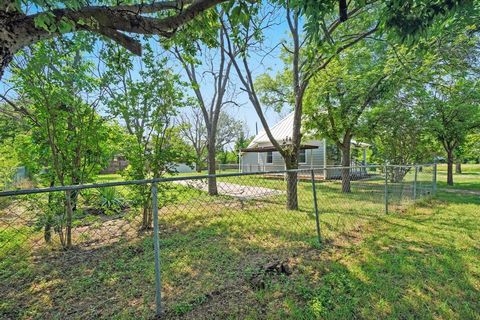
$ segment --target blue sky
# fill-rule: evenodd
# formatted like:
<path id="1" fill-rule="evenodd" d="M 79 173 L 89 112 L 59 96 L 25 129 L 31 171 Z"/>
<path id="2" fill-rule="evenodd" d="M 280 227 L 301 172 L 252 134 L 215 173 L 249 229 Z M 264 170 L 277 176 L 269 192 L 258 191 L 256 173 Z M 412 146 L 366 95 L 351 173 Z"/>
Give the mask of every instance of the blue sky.
<path id="1" fill-rule="evenodd" d="M 249 61 L 252 70 L 257 76 L 263 73 L 275 74 L 284 68 L 283 63 L 280 58 L 281 47 L 277 45 L 283 40 L 288 39 L 288 27 L 285 21 L 279 21 L 278 25 L 272 27 L 265 32 L 265 47 L 270 48 L 277 47 L 267 58 L 261 59 L 264 57 L 258 56 L 251 56 Z M 231 115 L 240 120 L 244 121 L 247 125 L 249 134 L 254 136 L 257 126 L 259 132 L 263 129 L 258 116 L 245 93 L 242 93 L 237 96 L 236 100 L 240 107 L 232 106 L 224 109 Z M 271 126 L 291 111 L 289 110 L 283 110 L 280 114 L 271 110 L 266 109 L 265 112 L 267 120 Z M 240 81 L 237 77 L 236 72 L 232 67 L 231 78 L 233 83 L 239 88 L 241 87 Z M 211 96 L 212 90 L 209 86 L 204 84 L 202 88 L 206 95 Z M 175 68 L 179 73 L 183 74 L 185 81 L 187 79 L 178 63 L 175 63 Z M 193 92 L 190 93 L 193 97 Z"/>
<path id="2" fill-rule="evenodd" d="M 266 30 L 265 31 L 265 37 L 264 46 L 267 48 L 277 48 L 270 53 L 268 57 L 256 56 L 254 55 L 249 58 L 250 66 L 255 75 L 257 76 L 263 73 L 269 73 L 273 75 L 284 68 L 283 62 L 280 57 L 281 46 L 278 45 L 281 41 L 289 38 L 288 27 L 287 23 L 284 17 L 284 13 L 280 12 L 277 24 Z M 237 119 L 244 121 L 247 125 L 249 134 L 254 136 L 257 126 L 259 131 L 263 129 L 257 114 L 245 93 L 241 93 L 236 98 L 236 102 L 242 106 L 238 107 L 233 106 L 226 108 L 226 111 Z M 280 114 L 271 110 L 266 110 L 265 115 L 270 125 L 274 124 L 291 111 L 289 110 L 283 110 Z M 237 77 L 235 69 L 232 67 L 231 77 L 232 81 L 236 86 L 238 90 L 241 86 L 241 82 Z M 211 85 L 204 83 L 202 89 L 205 95 L 212 96 L 212 91 Z M 174 62 L 176 71 L 182 74 L 187 81 L 186 75 L 178 63 Z M 162 49 L 157 47 L 158 51 Z M 193 92 L 189 93 L 193 96 Z"/>

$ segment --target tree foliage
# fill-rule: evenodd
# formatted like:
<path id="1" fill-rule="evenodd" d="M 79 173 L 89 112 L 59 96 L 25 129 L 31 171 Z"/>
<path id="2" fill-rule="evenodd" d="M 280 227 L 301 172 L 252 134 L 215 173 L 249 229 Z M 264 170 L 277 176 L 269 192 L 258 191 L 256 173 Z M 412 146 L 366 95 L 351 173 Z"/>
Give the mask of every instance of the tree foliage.
<path id="1" fill-rule="evenodd" d="M 114 45 L 107 48 L 103 54 L 106 64 L 105 81 L 109 84 L 108 89 L 109 96 L 104 100 L 111 114 L 124 124 L 126 131 L 122 147 L 123 154 L 129 162 L 129 166 L 124 173 L 128 178 L 138 180 L 161 177 L 165 173 L 173 172 L 176 162 L 185 162 L 188 152 L 178 135 L 178 129 L 173 129 L 174 121 L 179 109 L 184 105 L 183 92 L 179 87 L 180 81 L 178 75 L 174 74 L 172 70 L 166 66 L 166 60 L 156 57 L 151 47 L 147 45 L 138 78 L 133 76 L 132 71 L 135 58 L 124 49 Z M 133 186 L 137 201 L 143 209 L 143 218 L 142 227 L 148 229 L 152 224 L 152 212 L 149 187 L 145 185 Z"/>
<path id="2" fill-rule="evenodd" d="M 74 185 L 84 183 L 100 170 L 110 156 L 108 129 L 105 125 L 105 119 L 98 114 L 99 93 L 101 96 L 101 82 L 92 75 L 93 64 L 83 58 L 83 53 L 91 48 L 92 42 L 87 38 L 79 35 L 67 41 L 52 41 L 39 43 L 24 51 L 15 62 L 12 71 L 11 83 L 19 97 L 18 102 L 13 105 L 15 110 L 21 114 L 31 126 L 32 134 L 27 143 L 36 142 L 37 146 L 28 151 L 37 152 L 37 160 L 47 168 L 47 179 L 50 185 Z M 63 246 L 71 247 L 71 239 L 72 217 L 76 209 L 78 193 L 73 192 L 63 199 L 63 206 L 58 207 L 58 203 L 49 198 L 48 208 L 54 206 L 56 210 L 47 210 L 41 219 L 45 224 L 46 236 L 50 231 L 51 226 L 55 228 Z"/>

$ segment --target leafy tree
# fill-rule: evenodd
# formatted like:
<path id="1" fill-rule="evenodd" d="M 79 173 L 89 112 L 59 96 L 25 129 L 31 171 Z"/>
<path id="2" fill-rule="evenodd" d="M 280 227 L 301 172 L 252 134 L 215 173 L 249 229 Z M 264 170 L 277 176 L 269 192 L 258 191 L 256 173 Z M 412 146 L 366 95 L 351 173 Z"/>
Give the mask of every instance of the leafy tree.
<path id="1" fill-rule="evenodd" d="M 23 163 L 18 152 L 22 150 L 17 147 L 22 136 L 28 134 L 29 126 L 15 110 L 16 104 L 2 94 L 0 98 L 7 102 L 0 104 L 0 184 L 6 189 L 12 181 L 13 176 L 17 168 L 16 167 L 23 164 Z"/>
<path id="2" fill-rule="evenodd" d="M 232 34 L 228 42 L 228 52 L 240 80 L 263 125 L 266 134 L 272 144 L 283 157 L 287 169 L 297 169 L 302 138 L 301 125 L 305 95 L 313 79 L 320 73 L 339 55 L 345 50 L 378 31 L 378 23 L 372 20 L 376 12 L 376 6 L 369 4 L 352 2 L 349 6 L 345 5 L 340 12 L 342 16 L 336 15 L 332 5 L 336 1 L 327 1 L 316 8 L 305 1 L 278 1 L 280 8 L 259 10 L 259 14 L 255 15 L 245 27 L 238 30 L 232 28 L 227 22 L 223 22 L 223 28 Z M 255 82 L 252 70 L 252 60 L 253 53 L 257 53 L 262 40 L 262 31 L 276 21 L 271 19 L 279 13 L 284 15 L 292 41 L 283 41 L 279 44 L 284 48 L 284 57 L 285 69 L 280 74 L 273 77 L 266 75 Z M 293 129 L 291 135 L 291 142 L 284 144 L 274 139 L 265 117 L 264 110 L 270 103 L 277 109 L 285 107 L 294 111 Z M 301 2 L 315 12 L 321 12 L 322 36 L 318 41 L 308 41 L 301 22 L 301 14 L 308 12 L 301 9 Z M 287 209 L 298 209 L 297 186 L 297 173 L 291 170 L 287 175 Z M 241 53 L 237 58 L 235 52 Z"/>
<path id="3" fill-rule="evenodd" d="M 207 129 L 204 122 L 203 116 L 201 112 L 200 108 L 192 107 L 190 111 L 180 114 L 180 129 L 184 137 L 186 142 L 192 146 L 193 152 L 195 160 L 195 167 L 197 172 L 201 172 L 204 164 L 207 159 L 206 148 L 207 150 Z"/>
<path id="4" fill-rule="evenodd" d="M 429 48 L 420 55 L 406 62 L 415 67 L 410 70 L 412 77 L 418 82 L 413 99 L 420 109 L 424 117 L 425 124 L 443 147 L 447 157 L 447 183 L 453 186 L 453 165 L 455 161 L 455 157 L 460 155 L 462 146 L 468 135 L 475 132 L 480 125 L 479 92 L 478 88 L 479 84 L 478 53 L 478 36 L 471 31 L 476 27 L 472 25 L 458 26 L 441 35 L 427 40 L 426 44 Z"/>
<path id="5" fill-rule="evenodd" d="M 208 30 L 187 29 L 185 33 L 178 35 L 170 45 L 172 54 L 180 63 L 186 74 L 197 101 L 205 126 L 208 173 L 213 176 L 216 172 L 216 156 L 219 146 L 223 144 L 221 140 L 225 138 L 225 133 L 220 132 L 222 118 L 226 115 L 222 111 L 229 105 L 235 105 L 235 91 L 231 83 L 232 60 L 225 54 L 227 33 L 215 22 L 225 17 L 223 12 L 212 11 L 212 24 Z M 208 191 L 210 195 L 218 194 L 217 186 L 215 177 L 208 177 Z M 202 43 L 191 42 L 192 34 L 194 38 L 200 38 Z"/>
<path id="6" fill-rule="evenodd" d="M 449 77 L 448 82 L 434 88 L 434 90 L 430 89 L 425 89 L 421 98 L 421 103 L 424 110 L 429 128 L 433 133 L 442 145 L 447 155 L 447 185 L 453 185 L 453 166 L 455 159 L 455 153 L 458 149 L 466 140 L 468 135 L 474 130 L 480 127 L 480 99 L 478 81 L 468 81 L 468 80 Z"/>
<path id="7" fill-rule="evenodd" d="M 305 110 L 307 129 L 318 130 L 318 134 L 327 138 L 335 144 L 341 152 L 342 176 L 342 192 L 350 192 L 351 141 L 354 136 L 359 136 L 370 130 L 367 120 L 368 116 L 390 92 L 391 85 L 398 68 L 395 64 L 389 62 L 388 51 L 383 41 L 368 41 L 346 50 L 340 55 L 333 59 L 326 70 L 316 76 L 307 94 Z"/>
<path id="8" fill-rule="evenodd" d="M 135 58 L 124 49 L 113 45 L 107 48 L 103 54 L 106 64 L 105 80 L 110 84 L 108 89 L 109 95 L 105 102 L 108 106 L 109 112 L 124 124 L 127 135 L 123 143 L 123 153 L 130 165 L 124 173 L 128 178 L 137 180 L 160 177 L 166 173 L 174 171 L 174 162 L 184 162 L 186 152 L 178 138 L 178 130 L 173 128 L 174 119 L 177 114 L 178 108 L 184 105 L 183 92 L 179 86 L 179 77 L 166 66 L 166 60 L 156 58 L 151 48 L 147 45 L 141 64 L 140 77 L 135 77 L 131 72 Z M 152 212 L 150 187 L 146 185 L 133 186 L 137 203 L 142 207 L 142 229 L 148 229 L 152 227 Z M 160 187 L 159 192 L 164 191 Z"/>
<path id="9" fill-rule="evenodd" d="M 368 131 L 363 134 L 373 145 L 372 159 L 379 163 L 384 162 L 397 165 L 399 166 L 389 167 L 389 177 L 392 182 L 401 182 L 410 169 L 407 165 L 412 164 L 430 162 L 440 147 L 433 136 L 428 130 L 422 117 L 419 113 L 415 105 L 399 90 L 393 98 L 386 101 L 383 99 L 381 105 L 371 112 L 368 117 Z"/>
<path id="10" fill-rule="evenodd" d="M 15 149 L 13 145 L 11 140 L 5 140 L 0 143 L 0 186 L 3 186 L 4 189 L 7 189 L 12 181 L 13 181 L 14 175 L 20 163 L 16 154 Z"/>
<path id="11" fill-rule="evenodd" d="M 465 142 L 464 147 L 463 147 L 465 151 L 464 154 L 464 159 L 467 161 L 475 163 L 480 163 L 480 133 L 472 133 L 467 136 Z"/>
<path id="12" fill-rule="evenodd" d="M 98 96 L 102 92 L 99 80 L 91 76 L 93 65 L 83 58 L 83 52 L 92 48 L 93 44 L 88 38 L 79 35 L 67 41 L 51 41 L 40 43 L 22 52 L 13 65 L 11 83 L 19 96 L 20 106 L 15 107 L 32 127 L 32 141 L 37 141 L 40 150 L 47 151 L 41 158 L 48 167 L 50 185 L 74 185 L 86 182 L 105 164 L 109 156 L 108 133 L 104 125 L 105 121 L 98 113 Z M 71 232 L 73 215 L 76 210 L 78 192 L 67 192 L 67 197 L 63 200 L 63 205 L 55 209 L 55 228 L 62 244 L 66 249 L 72 246 Z M 49 202 L 50 207 L 58 204 Z M 50 223 L 45 230 L 50 230 Z"/>

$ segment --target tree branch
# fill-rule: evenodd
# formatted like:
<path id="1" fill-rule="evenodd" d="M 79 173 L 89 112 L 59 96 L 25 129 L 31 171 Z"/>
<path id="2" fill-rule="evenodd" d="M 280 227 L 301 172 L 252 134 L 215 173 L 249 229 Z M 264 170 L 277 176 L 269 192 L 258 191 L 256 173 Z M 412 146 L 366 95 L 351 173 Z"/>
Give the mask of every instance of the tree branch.
<path id="1" fill-rule="evenodd" d="M 152 35 L 159 35 L 165 37 L 171 37 L 180 27 L 193 19 L 201 13 L 214 6 L 228 0 L 190 0 L 162 1 L 132 5 L 104 6 L 86 6 L 78 9 L 62 8 L 48 10 L 29 15 L 19 12 L 14 6 L 14 2 L 10 0 L 0 3 L 0 78 L 7 66 L 11 61 L 15 53 L 25 47 L 40 41 L 57 37 L 63 34 L 83 30 L 97 33 L 107 37 L 123 46 L 128 50 L 137 55 L 141 55 L 141 46 L 140 42 L 123 33 L 130 33 Z M 39 18 L 48 15 L 50 25 L 43 27 L 37 25 Z M 164 13 L 163 17 L 154 17 L 141 14 Z M 58 28 L 63 24 L 72 24 L 71 28 Z"/>

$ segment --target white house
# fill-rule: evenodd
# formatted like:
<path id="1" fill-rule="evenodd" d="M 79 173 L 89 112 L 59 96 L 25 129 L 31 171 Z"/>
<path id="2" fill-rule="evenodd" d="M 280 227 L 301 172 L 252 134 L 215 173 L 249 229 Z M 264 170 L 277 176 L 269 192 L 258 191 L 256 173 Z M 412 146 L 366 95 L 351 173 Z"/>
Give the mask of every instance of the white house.
<path id="1" fill-rule="evenodd" d="M 254 138 L 247 148 L 241 150 L 240 163 L 240 168 L 242 172 L 253 172 L 266 171 L 285 170 L 285 164 L 283 158 L 270 141 L 264 130 L 262 130 Z M 336 145 L 332 143 L 328 143 L 326 139 L 307 139 L 300 145 L 299 168 L 303 169 L 312 168 L 321 168 L 335 166 L 339 166 L 341 162 L 341 154 Z M 271 132 L 275 140 L 282 144 L 286 144 L 290 141 L 293 128 L 294 113 L 291 113 L 271 128 Z M 352 148 L 359 148 L 363 154 L 363 164 L 366 164 L 366 149 L 370 146 L 365 143 L 360 143 L 352 140 Z M 352 165 L 357 165 L 359 164 L 352 161 Z"/>

